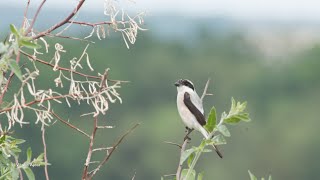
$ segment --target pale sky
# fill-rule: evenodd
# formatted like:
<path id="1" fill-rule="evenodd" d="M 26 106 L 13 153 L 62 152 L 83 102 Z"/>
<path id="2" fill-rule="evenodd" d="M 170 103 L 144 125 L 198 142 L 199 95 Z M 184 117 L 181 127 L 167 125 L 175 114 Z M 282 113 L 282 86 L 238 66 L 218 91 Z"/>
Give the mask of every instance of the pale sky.
<path id="1" fill-rule="evenodd" d="M 128 7 L 132 7 L 141 11 L 146 11 L 151 14 L 167 13 L 194 16 L 224 16 L 243 19 L 257 19 L 261 18 L 266 19 L 293 20 L 320 20 L 320 0 L 117 0 L 122 1 L 132 4 Z M 77 0 L 47 0 L 45 8 L 72 8 L 77 2 Z M 98 10 L 103 8 L 103 0 L 87 0 L 86 3 L 87 10 Z M 26 2 L 26 0 L 0 0 L 1 7 L 10 4 L 11 6 L 19 4 L 23 6 Z M 36 7 L 42 0 L 31 0 L 31 7 Z M 130 3 L 130 1 L 135 1 L 135 4 Z"/>

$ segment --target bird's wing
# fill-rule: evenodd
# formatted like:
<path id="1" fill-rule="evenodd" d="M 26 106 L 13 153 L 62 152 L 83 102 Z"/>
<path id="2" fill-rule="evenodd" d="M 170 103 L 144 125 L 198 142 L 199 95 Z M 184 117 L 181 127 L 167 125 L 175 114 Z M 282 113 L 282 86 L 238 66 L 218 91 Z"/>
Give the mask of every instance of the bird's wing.
<path id="1" fill-rule="evenodd" d="M 191 100 L 190 95 L 188 92 L 185 92 L 184 97 L 184 103 L 190 111 L 196 118 L 198 122 L 201 126 L 204 126 L 206 123 L 205 118 L 204 116 L 194 104 Z"/>

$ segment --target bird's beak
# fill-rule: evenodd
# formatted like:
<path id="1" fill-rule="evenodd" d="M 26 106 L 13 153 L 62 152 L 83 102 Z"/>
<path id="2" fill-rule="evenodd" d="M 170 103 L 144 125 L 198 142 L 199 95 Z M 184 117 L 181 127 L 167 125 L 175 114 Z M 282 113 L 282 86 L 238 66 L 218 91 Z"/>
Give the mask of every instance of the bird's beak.
<path id="1" fill-rule="evenodd" d="M 175 82 L 174 85 L 178 87 L 180 84 L 179 82 Z"/>

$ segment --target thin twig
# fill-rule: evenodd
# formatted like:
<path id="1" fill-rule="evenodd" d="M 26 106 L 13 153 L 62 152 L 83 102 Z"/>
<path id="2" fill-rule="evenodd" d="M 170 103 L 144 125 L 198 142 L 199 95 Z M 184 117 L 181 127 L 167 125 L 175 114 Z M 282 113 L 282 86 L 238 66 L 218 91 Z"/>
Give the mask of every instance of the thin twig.
<path id="1" fill-rule="evenodd" d="M 62 118 L 52 111 L 50 111 L 51 114 L 57 118 L 57 119 L 71 128 L 74 129 L 87 137 L 90 138 L 90 136 L 86 133 L 77 127 L 66 121 L 62 119 Z"/>
<path id="2" fill-rule="evenodd" d="M 48 169 L 47 165 L 48 166 L 47 151 L 46 143 L 45 138 L 45 126 L 43 122 L 42 124 L 42 129 L 41 127 L 42 135 L 42 140 L 44 151 L 44 158 L 45 166 L 44 168 L 46 180 L 49 180 Z"/>
<path id="3" fill-rule="evenodd" d="M 100 169 L 110 158 L 113 153 L 117 148 L 121 142 L 125 139 L 125 137 L 132 133 L 140 124 L 141 123 L 138 123 L 136 124 L 132 127 L 124 134 L 122 135 L 112 147 L 112 148 L 109 153 L 107 153 L 104 159 L 100 163 L 97 167 L 97 168 L 93 170 L 90 176 L 91 179 Z"/>
<path id="4" fill-rule="evenodd" d="M 25 35 L 26 35 L 31 32 L 32 29 L 34 25 L 41 10 L 43 6 L 46 1 L 47 0 L 43 0 L 39 6 L 37 10 L 31 23 L 28 29 L 26 30 Z"/>
<path id="5" fill-rule="evenodd" d="M 92 150 L 93 152 L 98 151 L 106 151 L 107 149 L 107 151 L 112 149 L 112 147 L 108 147 L 104 148 L 96 148 Z"/>
<path id="6" fill-rule="evenodd" d="M 22 168 L 17 168 L 19 172 L 20 180 L 23 180 L 23 175 L 21 169 Z M 19 163 L 18 158 L 15 158 L 15 162 L 17 167 L 19 166 Z"/>
<path id="7" fill-rule="evenodd" d="M 131 180 L 134 180 L 136 175 L 136 170 L 135 172 Z"/>
<path id="8" fill-rule="evenodd" d="M 164 141 L 164 143 L 177 146 L 181 149 L 182 147 L 180 144 L 172 142 L 166 141 Z"/>
<path id="9" fill-rule="evenodd" d="M 94 23 L 85 22 L 75 21 L 70 21 L 69 19 L 68 23 L 76 24 L 81 25 L 89 26 L 94 27 L 98 25 L 110 25 L 114 23 L 110 21 L 106 21 Z"/>
<path id="10" fill-rule="evenodd" d="M 98 76 L 94 76 L 81 73 L 74 70 L 73 70 L 66 68 L 65 68 L 58 66 L 55 67 L 55 65 L 49 63 L 36 57 L 29 54 L 25 52 L 20 50 L 21 53 L 26 56 L 36 61 L 48 66 L 53 67 L 54 67 L 59 70 L 71 72 L 75 74 L 77 74 L 84 77 L 96 79 L 100 79 L 102 78 Z"/>
<path id="11" fill-rule="evenodd" d="M 22 27 L 24 27 L 26 19 L 27 19 L 27 15 L 30 3 L 30 0 L 28 0 L 27 3 L 24 13 L 24 19 L 23 17 Z"/>
<path id="12" fill-rule="evenodd" d="M 76 40 L 85 42 L 90 43 L 94 43 L 96 42 L 84 39 L 74 37 L 68 36 L 59 35 L 55 34 L 48 34 L 45 36 L 51 37 L 55 37 L 67 39 Z"/>
<path id="13" fill-rule="evenodd" d="M 207 95 L 211 95 L 213 94 L 208 94 L 207 91 L 210 81 L 210 78 L 209 78 L 206 83 L 205 87 L 203 91 L 203 93 L 201 97 L 201 101 L 203 101 L 204 97 Z"/>
<path id="14" fill-rule="evenodd" d="M 182 163 L 181 165 L 180 161 L 179 159 L 179 163 L 176 174 L 176 179 L 179 180 L 181 179 Z M 185 150 L 189 140 L 190 139 L 186 138 L 185 139 L 181 147 L 180 154 L 180 158 L 182 154 Z"/>
<path id="15" fill-rule="evenodd" d="M 14 74 L 15 73 L 11 72 L 9 77 L 3 90 L 2 94 L 0 96 L 0 104 L 2 104 L 3 100 L 4 97 L 8 89 L 12 79 L 14 75 Z"/>
<path id="16" fill-rule="evenodd" d="M 78 4 L 74 9 L 65 19 L 58 23 L 46 30 L 41 32 L 37 35 L 31 38 L 36 39 L 37 39 L 46 35 L 51 32 L 67 23 L 70 19 L 74 17 L 74 16 L 79 10 L 85 1 L 86 0 L 80 0 L 78 3 Z"/>
<path id="17" fill-rule="evenodd" d="M 163 175 L 163 177 L 169 177 L 176 176 L 176 174 L 165 174 L 167 175 Z"/>
<path id="18" fill-rule="evenodd" d="M 98 117 L 96 117 L 98 116 L 94 117 L 94 125 L 92 133 L 90 137 L 90 141 L 89 148 L 85 164 L 82 177 L 82 180 L 87 180 L 88 178 L 88 168 L 91 161 L 91 157 L 93 152 L 93 144 L 97 129 L 98 123 Z M 90 177 L 89 179 L 91 179 Z"/>

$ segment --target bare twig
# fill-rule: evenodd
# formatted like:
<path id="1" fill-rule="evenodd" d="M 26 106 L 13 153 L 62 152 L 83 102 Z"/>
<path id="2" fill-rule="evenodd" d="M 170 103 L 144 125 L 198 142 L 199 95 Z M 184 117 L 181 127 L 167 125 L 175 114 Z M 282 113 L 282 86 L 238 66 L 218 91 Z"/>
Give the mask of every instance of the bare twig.
<path id="1" fill-rule="evenodd" d="M 76 40 L 85 42 L 90 43 L 96 43 L 93 41 L 88 40 L 75 37 L 67 36 L 60 35 L 54 34 L 48 34 L 45 36 L 50 37 L 55 37 L 67 39 Z"/>
<path id="2" fill-rule="evenodd" d="M 87 180 L 88 178 L 88 168 L 91 161 L 91 157 L 93 152 L 93 144 L 97 129 L 98 123 L 98 117 L 96 117 L 98 116 L 94 117 L 94 125 L 92 133 L 90 137 L 90 141 L 89 148 L 85 164 L 82 177 L 82 180 Z"/>
<path id="3" fill-rule="evenodd" d="M 24 27 L 26 19 L 27 19 L 27 15 L 30 3 L 30 0 L 28 0 L 27 3 L 24 13 L 24 19 L 23 17 L 22 27 Z"/>
<path id="4" fill-rule="evenodd" d="M 131 180 L 134 180 L 136 175 L 136 172 L 135 172 Z"/>
<path id="5" fill-rule="evenodd" d="M 176 179 L 179 180 L 181 179 L 182 163 L 181 165 L 180 161 L 179 159 L 179 163 L 176 174 Z M 180 154 L 180 158 L 183 152 L 184 152 L 189 141 L 188 137 L 187 139 L 186 137 L 181 147 Z"/>
<path id="6" fill-rule="evenodd" d="M 68 122 L 64 120 L 55 113 L 52 111 L 50 111 L 51 114 L 57 118 L 57 119 L 71 128 L 74 129 L 87 137 L 90 138 L 90 136 L 86 133 L 77 127 Z"/>
<path id="7" fill-rule="evenodd" d="M 20 180 L 23 180 L 23 175 L 21 169 L 22 168 L 17 168 L 19 172 Z M 17 166 L 19 166 L 19 163 L 18 158 L 15 158 L 16 167 Z"/>
<path id="8" fill-rule="evenodd" d="M 163 177 L 169 177 L 176 176 L 176 174 L 165 174 L 167 175 L 163 175 Z"/>
<path id="9" fill-rule="evenodd" d="M 78 4 L 75 8 L 65 19 L 58 23 L 46 30 L 42 32 L 41 32 L 35 36 L 34 35 L 33 39 L 37 39 L 46 35 L 49 33 L 50 33 L 56 29 L 62 26 L 67 23 L 70 19 L 74 17 L 74 16 L 79 10 L 82 6 L 85 1 L 86 0 L 80 0 Z"/>
<path id="10" fill-rule="evenodd" d="M 96 148 L 92 150 L 93 152 L 98 151 L 107 151 L 112 149 L 112 147 L 108 147 L 104 148 Z"/>
<path id="11" fill-rule="evenodd" d="M 203 98 L 207 95 L 213 95 L 208 93 L 207 94 L 207 90 L 210 82 L 210 79 L 208 79 L 206 83 L 205 87 L 203 91 L 203 93 L 201 97 L 201 101 L 203 101 Z"/>
<path id="12" fill-rule="evenodd" d="M 42 132 L 42 140 L 44 151 L 44 161 L 45 165 L 44 169 L 46 180 L 49 180 L 48 169 L 47 165 L 48 166 L 47 151 L 47 150 L 45 138 L 45 126 L 43 122 L 41 130 Z"/>
<path id="13" fill-rule="evenodd" d="M 178 146 L 181 150 L 182 146 L 180 144 L 172 142 L 166 141 L 164 141 L 164 143 L 176 146 Z"/>
<path id="14" fill-rule="evenodd" d="M 110 158 L 113 153 L 117 148 L 121 142 L 125 139 L 125 137 L 132 133 L 140 124 L 141 123 L 138 123 L 136 124 L 127 131 L 126 133 L 122 135 L 112 147 L 112 149 L 107 153 L 105 157 L 95 169 L 91 172 L 89 173 L 91 174 L 90 177 L 91 179 L 100 169 Z"/>
<path id="15" fill-rule="evenodd" d="M 15 73 L 11 72 L 9 77 L 3 90 L 2 94 L 0 96 L 0 104 L 2 104 L 3 100 L 4 97 L 8 89 L 12 79 L 14 75 L 14 74 Z"/>
<path id="16" fill-rule="evenodd" d="M 68 23 L 76 24 L 81 25 L 89 26 L 94 27 L 98 25 L 110 25 L 114 23 L 110 21 L 106 21 L 94 23 L 85 22 L 75 21 L 70 21 L 69 19 Z"/>
<path id="17" fill-rule="evenodd" d="M 43 0 L 39 6 L 37 10 L 31 23 L 28 29 L 26 30 L 25 35 L 26 35 L 31 32 L 32 29 L 34 25 L 41 10 L 43 6 L 46 1 L 47 0 Z"/>

